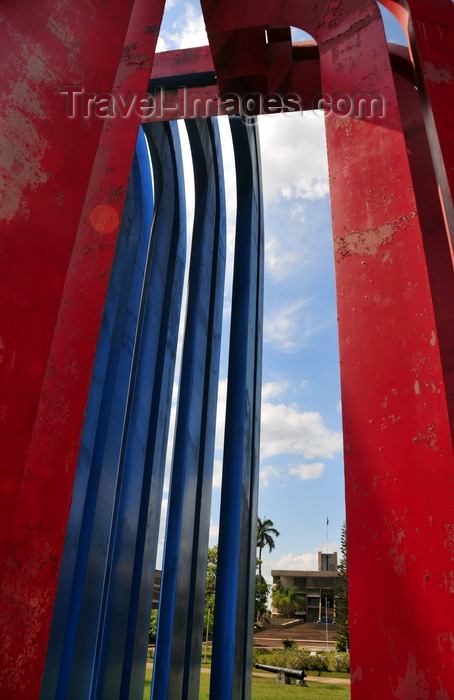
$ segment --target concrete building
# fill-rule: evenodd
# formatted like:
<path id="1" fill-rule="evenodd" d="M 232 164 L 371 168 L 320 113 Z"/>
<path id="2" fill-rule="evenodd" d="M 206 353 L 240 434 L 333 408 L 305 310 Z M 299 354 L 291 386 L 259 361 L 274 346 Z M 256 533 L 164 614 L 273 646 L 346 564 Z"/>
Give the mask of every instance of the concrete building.
<path id="1" fill-rule="evenodd" d="M 338 574 L 337 553 L 326 553 L 318 552 L 318 571 L 292 570 L 272 570 L 273 586 L 279 583 L 283 586 L 296 587 L 298 596 L 305 602 L 297 615 L 303 617 L 308 623 L 327 618 L 336 621 L 336 589 L 343 584 Z"/>

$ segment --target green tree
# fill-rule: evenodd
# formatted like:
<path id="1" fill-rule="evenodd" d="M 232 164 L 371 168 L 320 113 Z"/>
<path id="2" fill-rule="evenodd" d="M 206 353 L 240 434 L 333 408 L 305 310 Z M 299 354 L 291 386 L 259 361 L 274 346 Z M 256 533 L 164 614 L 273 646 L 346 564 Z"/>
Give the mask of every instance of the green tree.
<path id="1" fill-rule="evenodd" d="M 204 613 L 204 629 L 205 633 L 208 625 L 209 632 L 211 633 L 213 628 L 214 614 L 215 600 L 216 578 L 217 568 L 218 546 L 216 545 L 208 549 L 207 569 L 206 580 L 205 608 Z"/>
<path id="2" fill-rule="evenodd" d="M 277 537 L 281 534 L 274 528 L 274 524 L 270 519 L 265 517 L 262 521 L 258 516 L 257 523 L 257 547 L 259 551 L 258 564 L 258 575 L 261 580 L 262 578 L 262 572 L 261 568 L 262 564 L 262 551 L 265 546 L 268 546 L 270 552 L 274 549 L 275 545 L 273 537 Z"/>
<path id="3" fill-rule="evenodd" d="M 208 625 L 209 633 L 212 633 L 214 618 L 216 581 L 218 549 L 217 545 L 209 548 L 208 553 L 206 581 L 205 607 L 204 614 L 204 636 Z M 255 619 L 266 612 L 267 608 L 267 600 L 270 587 L 266 582 L 262 576 L 261 580 L 257 574 L 256 578 L 255 595 Z"/>
<path id="4" fill-rule="evenodd" d="M 297 594 L 297 587 L 283 586 L 280 582 L 275 585 L 272 595 L 272 600 L 273 604 L 281 614 L 287 614 L 287 618 L 296 611 L 302 609 L 306 600 Z"/>
<path id="5" fill-rule="evenodd" d="M 268 596 L 270 588 L 270 585 L 266 583 L 265 579 L 257 574 L 256 576 L 255 595 L 255 620 L 259 619 L 266 612 L 268 607 L 267 604 Z"/>
<path id="6" fill-rule="evenodd" d="M 347 570 L 347 544 L 346 523 L 344 523 L 341 535 L 341 559 L 338 567 L 338 571 L 340 582 L 335 591 L 336 599 L 336 619 L 338 635 L 336 641 L 336 645 L 339 651 L 348 651 L 350 644 L 349 633 L 348 610 L 348 593 Z"/>
<path id="7" fill-rule="evenodd" d="M 158 611 L 157 609 L 153 609 L 151 613 L 150 621 L 149 634 L 149 643 L 154 644 L 156 640 L 157 629 L 158 615 Z"/>

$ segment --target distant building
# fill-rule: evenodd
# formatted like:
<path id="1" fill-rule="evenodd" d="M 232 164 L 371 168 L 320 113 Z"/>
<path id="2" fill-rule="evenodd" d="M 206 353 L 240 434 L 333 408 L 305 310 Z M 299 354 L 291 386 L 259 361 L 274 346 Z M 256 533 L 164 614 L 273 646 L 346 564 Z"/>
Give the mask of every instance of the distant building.
<path id="1" fill-rule="evenodd" d="M 159 603 L 160 594 L 161 580 L 162 574 L 161 570 L 155 570 L 154 584 L 152 604 L 152 609 L 158 609 Z"/>
<path id="2" fill-rule="evenodd" d="M 318 571 L 326 571 L 337 572 L 338 570 L 337 552 L 331 553 L 326 553 L 318 552 Z"/>
<path id="3" fill-rule="evenodd" d="M 280 583 L 284 586 L 295 587 L 300 598 L 306 600 L 306 604 L 297 615 L 302 617 L 310 623 L 327 617 L 331 620 L 336 620 L 336 590 L 339 586 L 344 585 L 338 574 L 337 552 L 331 553 L 318 552 L 318 571 L 282 570 L 272 570 L 273 585 Z"/>

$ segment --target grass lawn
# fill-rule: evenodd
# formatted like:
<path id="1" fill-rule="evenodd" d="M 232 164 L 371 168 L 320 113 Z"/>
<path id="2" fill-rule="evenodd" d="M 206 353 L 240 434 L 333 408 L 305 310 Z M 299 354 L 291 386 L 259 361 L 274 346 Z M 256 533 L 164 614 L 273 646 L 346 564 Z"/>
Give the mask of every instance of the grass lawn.
<path id="1" fill-rule="evenodd" d="M 270 678 L 253 677 L 252 682 L 252 700 L 277 700 L 289 698 L 298 698 L 306 700 L 350 700 L 350 687 L 316 682 L 308 682 L 308 687 L 304 687 L 293 685 L 283 685 L 276 683 L 275 676 L 270 674 Z M 210 675 L 202 672 L 200 689 L 199 700 L 208 700 L 209 696 L 209 689 Z M 150 692 L 150 686 L 151 670 L 149 667 L 147 670 L 143 700 L 149 700 Z"/>

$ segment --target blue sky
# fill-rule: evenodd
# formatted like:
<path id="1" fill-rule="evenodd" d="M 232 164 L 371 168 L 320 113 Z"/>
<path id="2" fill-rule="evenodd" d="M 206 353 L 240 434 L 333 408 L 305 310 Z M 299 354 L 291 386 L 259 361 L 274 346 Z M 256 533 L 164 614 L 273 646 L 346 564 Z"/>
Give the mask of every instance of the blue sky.
<path id="1" fill-rule="evenodd" d="M 339 551 L 341 530 L 345 517 L 341 408 L 333 259 L 324 122 L 320 114 L 306 112 L 286 115 L 269 115 L 259 118 L 265 217 L 265 294 L 259 516 L 270 518 L 281 534 L 272 553 L 263 552 L 263 573 L 269 582 L 271 569 L 316 569 L 318 550 Z M 215 461 L 215 471 L 210 545 L 216 544 L 221 478 L 222 450 L 228 352 L 228 325 L 230 317 L 232 256 L 235 219 L 235 187 L 233 157 L 226 118 L 220 118 L 226 184 L 228 247 L 227 281 L 224 304 L 224 323 Z M 208 44 L 199 4 L 184 0 L 172 0 L 167 3 L 157 51 Z M 389 12 L 383 10 L 388 41 L 406 43 L 401 29 Z M 189 221 L 192 214 L 191 173 L 189 169 L 186 176 Z M 190 165 L 189 151 L 185 135 L 181 129 L 186 162 Z M 294 40 L 304 38 L 302 33 L 295 32 Z"/>

